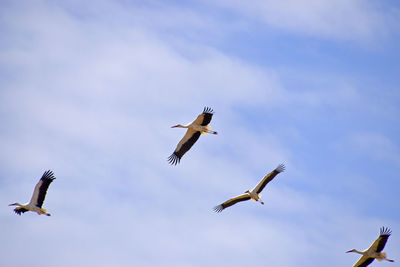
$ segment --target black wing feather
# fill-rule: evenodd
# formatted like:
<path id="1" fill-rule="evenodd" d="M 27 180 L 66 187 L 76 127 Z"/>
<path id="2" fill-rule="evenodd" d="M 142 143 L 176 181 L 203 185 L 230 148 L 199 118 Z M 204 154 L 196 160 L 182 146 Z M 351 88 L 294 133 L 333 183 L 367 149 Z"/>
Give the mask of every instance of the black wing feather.
<path id="1" fill-rule="evenodd" d="M 382 227 L 380 230 L 380 240 L 378 244 L 376 252 L 381 252 L 383 250 L 388 239 L 391 234 L 391 230 L 388 228 Z"/>
<path id="2" fill-rule="evenodd" d="M 285 169 L 285 165 L 283 164 L 279 164 L 278 167 L 268 174 L 267 179 L 265 179 L 265 180 L 257 191 L 257 193 L 261 193 L 261 192 L 270 181 L 273 180 L 276 175 L 284 171 Z"/>
<path id="3" fill-rule="evenodd" d="M 24 213 L 28 211 L 29 210 L 21 207 L 18 207 L 14 209 L 14 212 L 19 215 L 21 215 L 21 213 Z"/>
<path id="4" fill-rule="evenodd" d="M 225 203 L 225 202 L 215 207 L 214 206 L 214 211 L 219 213 L 220 212 L 226 208 L 231 206 L 239 202 L 244 201 L 250 200 L 251 198 L 249 195 L 248 197 L 240 198 L 241 199 L 236 199 L 227 203 Z"/>
<path id="5" fill-rule="evenodd" d="M 42 183 L 39 189 L 39 192 L 37 201 L 36 206 L 40 208 L 41 208 L 45 199 L 46 194 L 49 186 L 54 179 L 55 179 L 54 175 L 52 171 L 49 170 L 45 172 L 40 180 L 42 181 Z"/>
<path id="6" fill-rule="evenodd" d="M 168 157 L 168 161 L 171 165 L 175 165 L 180 162 L 180 161 L 182 157 L 194 144 L 199 138 L 201 134 L 199 131 L 197 131 L 184 143 L 183 143 L 179 150 L 175 150 L 172 155 Z"/>
<path id="7" fill-rule="evenodd" d="M 201 126 L 205 126 L 209 124 L 211 121 L 212 117 L 214 113 L 214 112 L 211 108 L 207 107 L 205 107 L 203 111 L 204 116 L 203 118 L 203 122 L 202 120 Z"/>
<path id="8" fill-rule="evenodd" d="M 365 267 L 372 263 L 374 260 L 374 258 L 370 257 L 368 258 L 362 263 L 356 266 L 357 267 Z"/>

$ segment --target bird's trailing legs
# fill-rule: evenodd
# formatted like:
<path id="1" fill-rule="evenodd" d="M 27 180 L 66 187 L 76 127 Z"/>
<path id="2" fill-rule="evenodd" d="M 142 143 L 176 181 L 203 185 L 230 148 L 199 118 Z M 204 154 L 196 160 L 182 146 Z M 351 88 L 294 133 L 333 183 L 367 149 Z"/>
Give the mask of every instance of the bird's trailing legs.
<path id="1" fill-rule="evenodd" d="M 47 210 L 45 209 L 40 209 L 40 212 L 38 212 L 38 216 L 39 215 L 43 214 L 47 216 L 51 216 L 51 214 L 47 213 Z"/>
<path id="2" fill-rule="evenodd" d="M 394 262 L 394 260 L 385 258 L 384 260 L 391 262 Z"/>

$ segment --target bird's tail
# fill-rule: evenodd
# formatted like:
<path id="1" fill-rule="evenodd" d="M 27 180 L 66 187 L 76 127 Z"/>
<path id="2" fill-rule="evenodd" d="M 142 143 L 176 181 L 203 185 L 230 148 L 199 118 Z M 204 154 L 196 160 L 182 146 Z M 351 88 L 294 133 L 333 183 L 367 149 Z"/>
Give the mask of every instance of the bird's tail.
<path id="1" fill-rule="evenodd" d="M 378 261 L 382 261 L 383 260 L 386 258 L 386 252 L 380 252 L 378 257 L 376 258 Z"/>
<path id="2" fill-rule="evenodd" d="M 201 135 L 203 135 L 207 134 L 211 132 L 211 126 L 209 125 L 207 125 L 202 129 L 206 128 L 205 129 L 204 131 L 201 131 Z"/>

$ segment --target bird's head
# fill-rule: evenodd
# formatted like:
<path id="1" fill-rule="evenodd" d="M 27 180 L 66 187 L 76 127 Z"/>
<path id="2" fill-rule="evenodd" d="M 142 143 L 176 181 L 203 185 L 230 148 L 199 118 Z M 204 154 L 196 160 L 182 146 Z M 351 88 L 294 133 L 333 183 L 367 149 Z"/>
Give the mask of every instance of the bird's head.
<path id="1" fill-rule="evenodd" d="M 243 193 L 251 193 L 249 192 L 251 191 L 247 190 Z"/>
<path id="2" fill-rule="evenodd" d="M 20 206 L 22 204 L 16 203 L 12 203 L 12 204 L 7 205 L 9 206 Z"/>
<path id="3" fill-rule="evenodd" d="M 170 128 L 175 128 L 182 127 L 182 125 L 178 124 L 173 126 Z"/>
<path id="4" fill-rule="evenodd" d="M 346 251 L 346 253 L 355 252 L 357 250 L 354 249 L 350 249 L 352 250 Z"/>

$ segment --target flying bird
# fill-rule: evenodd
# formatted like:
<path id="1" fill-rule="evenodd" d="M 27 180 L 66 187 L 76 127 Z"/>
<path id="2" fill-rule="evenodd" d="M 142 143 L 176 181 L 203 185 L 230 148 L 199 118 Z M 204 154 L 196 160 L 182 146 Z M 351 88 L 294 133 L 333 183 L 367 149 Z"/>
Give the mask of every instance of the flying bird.
<path id="1" fill-rule="evenodd" d="M 42 209 L 42 207 L 47 191 L 48 188 L 51 183 L 55 178 L 53 172 L 49 170 L 45 171 L 38 183 L 36 185 L 33 194 L 29 203 L 23 204 L 18 203 L 18 202 L 10 204 L 9 206 L 18 206 L 18 207 L 14 209 L 14 212 L 19 215 L 28 211 L 36 212 L 39 215 L 44 214 L 48 216 L 52 216 L 48 213 L 47 213 L 46 209 Z"/>
<path id="2" fill-rule="evenodd" d="M 389 259 L 386 258 L 386 253 L 381 251 L 383 250 L 388 239 L 391 234 L 391 230 L 388 228 L 382 227 L 380 230 L 380 235 L 368 249 L 363 251 L 359 251 L 355 249 L 350 250 L 345 253 L 354 252 L 362 255 L 358 261 L 352 266 L 355 267 L 363 267 L 367 266 L 374 261 L 375 258 L 379 261 L 385 260 L 390 262 L 394 262 L 393 260 Z"/>
<path id="3" fill-rule="evenodd" d="M 246 190 L 244 194 L 234 197 L 215 207 L 214 206 L 214 211 L 216 212 L 220 212 L 226 208 L 231 206 L 239 202 L 244 201 L 251 200 L 259 202 L 263 205 L 265 203 L 261 201 L 261 192 L 268 183 L 273 180 L 276 175 L 285 170 L 285 166 L 281 163 L 277 168 L 262 178 L 260 182 L 250 191 L 251 190 Z"/>
<path id="4" fill-rule="evenodd" d="M 202 114 L 198 115 L 198 116 L 193 122 L 189 123 L 191 124 L 183 125 L 178 124 L 170 128 L 187 128 L 186 134 L 184 136 L 180 141 L 172 155 L 168 157 L 168 161 L 171 165 L 175 165 L 180 162 L 183 155 L 193 146 L 195 142 L 199 139 L 200 135 L 209 133 L 214 134 L 218 133 L 214 131 L 211 131 L 211 127 L 208 125 L 210 122 L 214 113 L 212 109 L 208 107 L 205 107 Z"/>

